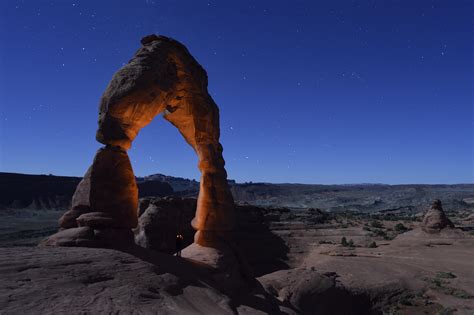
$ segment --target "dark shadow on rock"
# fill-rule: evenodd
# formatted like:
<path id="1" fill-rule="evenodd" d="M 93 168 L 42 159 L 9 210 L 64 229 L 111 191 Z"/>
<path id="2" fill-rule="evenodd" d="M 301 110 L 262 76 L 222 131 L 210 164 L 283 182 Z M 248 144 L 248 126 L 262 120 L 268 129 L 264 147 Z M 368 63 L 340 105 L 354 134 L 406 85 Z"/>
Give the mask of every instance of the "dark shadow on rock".
<path id="1" fill-rule="evenodd" d="M 359 291 L 354 291 L 343 286 L 335 279 L 338 277 L 336 273 L 328 273 L 322 274 L 312 269 L 300 268 L 282 270 L 264 276 L 258 279 L 267 292 L 278 298 L 284 308 L 289 309 L 298 314 L 332 314 L 336 315 L 343 314 L 351 315 L 374 314 L 382 314 L 377 305 L 377 296 L 371 296 L 369 292 Z"/>
<path id="2" fill-rule="evenodd" d="M 285 263 L 289 249 L 283 240 L 269 229 L 268 222 L 265 216 L 265 209 L 263 208 L 247 205 L 236 206 L 237 222 L 237 228 L 235 234 L 236 243 L 242 253 L 244 253 L 248 263 L 256 277 L 279 270 L 288 268 L 288 265 Z"/>
<path id="3" fill-rule="evenodd" d="M 195 232 L 190 223 L 194 216 L 197 204 L 196 199 L 188 198 L 187 199 L 176 197 L 152 198 L 144 198 L 140 199 L 139 208 L 139 215 L 138 226 L 135 230 L 135 240 L 137 244 L 145 248 L 165 253 L 171 254 L 176 252 L 176 235 L 180 233 L 183 237 L 182 244 L 183 248 L 189 246 L 193 241 Z"/>
<path id="4" fill-rule="evenodd" d="M 333 287 L 315 296 L 311 295 L 306 296 L 300 300 L 300 306 L 301 314 L 318 314 L 337 315 L 341 314 L 356 315 L 382 314 L 382 312 L 374 309 L 369 297 L 365 295 L 351 293 L 343 288 Z"/>
<path id="5" fill-rule="evenodd" d="M 173 197 L 140 199 L 139 214 L 139 224 L 135 232 L 135 239 L 137 244 L 145 248 L 171 254 L 176 252 L 175 238 L 178 233 L 184 235 L 183 247 L 189 246 L 193 241 L 194 231 L 190 224 L 196 210 L 196 199 Z M 289 268 L 286 263 L 288 248 L 283 240 L 277 235 L 271 232 L 269 228 L 269 222 L 270 215 L 266 215 L 267 209 L 248 205 L 236 205 L 237 226 L 232 236 L 236 245 L 245 258 L 253 273 L 257 277 L 277 270 Z"/>
<path id="6" fill-rule="evenodd" d="M 212 267 L 186 259 L 136 246 L 131 247 L 117 248 L 115 249 L 132 255 L 155 266 L 157 274 L 169 273 L 174 275 L 179 278 L 179 282 L 165 289 L 168 293 L 175 296 L 181 294 L 184 288 L 190 285 L 197 287 L 208 287 L 216 290 L 229 297 L 229 305 L 237 314 L 237 309 L 243 305 L 270 314 L 283 314 L 278 307 L 281 303 L 274 297 L 266 292 L 260 283 L 255 279 L 247 279 L 244 286 L 229 290 L 227 286 L 221 282 L 216 281 L 211 277 L 214 271 Z"/>

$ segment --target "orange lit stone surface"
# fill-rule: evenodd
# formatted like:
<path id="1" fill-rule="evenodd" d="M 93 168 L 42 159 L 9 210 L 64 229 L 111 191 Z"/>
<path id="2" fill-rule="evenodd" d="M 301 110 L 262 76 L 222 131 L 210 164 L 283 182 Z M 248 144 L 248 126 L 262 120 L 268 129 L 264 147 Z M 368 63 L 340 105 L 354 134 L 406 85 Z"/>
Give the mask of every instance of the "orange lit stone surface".
<path id="1" fill-rule="evenodd" d="M 233 230 L 235 218 L 233 199 L 228 186 L 222 153 L 223 149 L 219 141 L 220 134 L 219 123 L 219 109 L 207 91 L 207 74 L 181 43 L 163 36 L 150 35 L 142 39 L 142 46 L 128 63 L 115 73 L 100 101 L 98 128 L 96 136 L 97 140 L 107 146 L 99 150 L 91 167 L 77 188 L 73 198 L 72 208 L 60 219 L 60 224 L 63 229 L 82 227 L 101 228 L 134 228 L 137 224 L 138 193 L 132 169 L 126 152 L 141 129 L 152 121 L 158 114 L 163 113 L 164 118 L 173 124 L 193 148 L 198 156 L 198 167 L 201 172 L 200 189 L 195 217 L 192 221 L 192 226 L 202 233 L 196 233 L 195 241 L 202 245 L 209 245 L 213 238 Z"/>

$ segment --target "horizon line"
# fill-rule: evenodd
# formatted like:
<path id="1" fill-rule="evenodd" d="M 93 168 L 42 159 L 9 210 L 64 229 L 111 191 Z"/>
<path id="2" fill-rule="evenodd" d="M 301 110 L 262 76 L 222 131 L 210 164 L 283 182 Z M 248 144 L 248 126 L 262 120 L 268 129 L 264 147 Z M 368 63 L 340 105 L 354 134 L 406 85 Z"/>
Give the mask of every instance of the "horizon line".
<path id="1" fill-rule="evenodd" d="M 348 183 L 312 183 L 290 182 L 276 182 L 254 181 L 249 181 L 239 182 L 233 179 L 228 178 L 227 181 L 233 181 L 237 184 L 261 184 L 284 185 L 313 185 L 336 186 L 353 186 L 360 185 L 399 186 L 422 185 L 432 186 L 439 185 L 447 185 L 451 186 L 460 185 L 474 185 L 474 182 L 442 183 L 402 183 L 390 184 L 378 182 L 370 182 Z M 50 173 L 48 174 L 37 174 L 23 173 L 4 171 L 0 171 L 0 174 L 27 175 L 25 176 L 47 176 L 64 177 L 83 178 L 83 176 L 69 175 L 58 175 Z M 155 175 L 159 175 L 182 179 L 186 180 L 199 182 L 199 180 L 178 176 L 169 175 L 160 173 L 153 174 L 142 176 L 135 176 L 135 178 L 142 178 Z"/>

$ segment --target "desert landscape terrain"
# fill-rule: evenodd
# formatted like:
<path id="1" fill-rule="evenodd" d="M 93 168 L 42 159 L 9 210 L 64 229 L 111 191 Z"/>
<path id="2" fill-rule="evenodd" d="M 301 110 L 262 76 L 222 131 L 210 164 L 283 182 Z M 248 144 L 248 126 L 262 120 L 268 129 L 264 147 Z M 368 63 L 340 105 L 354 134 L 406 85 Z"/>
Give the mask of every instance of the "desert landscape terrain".
<path id="1" fill-rule="evenodd" d="M 1 3 L 5 28 L 0 30 L 3 44 L 0 133 L 0 314 L 284 314 L 361 315 L 474 314 L 474 189 L 472 168 L 472 50 L 471 43 L 472 5 L 464 1 L 369 2 L 207 1 L 168 2 L 150 0 L 114 2 L 100 1 L 21 1 Z"/>
<path id="2" fill-rule="evenodd" d="M 175 252 L 174 236 L 178 230 L 185 236 L 185 245 L 191 245 L 194 231 L 190 224 L 196 205 L 196 199 L 185 195 L 193 195 L 193 181 L 166 176 L 154 176 L 136 179 L 138 183 L 157 181 L 162 187 L 140 198 L 138 227 L 134 230 L 137 247 L 124 252 L 111 249 L 37 247 L 38 243 L 58 230 L 58 220 L 67 208 L 67 203 L 59 202 L 71 197 L 73 191 L 55 191 L 53 187 L 63 187 L 64 177 L 7 174 L 17 178 L 23 188 L 23 205 L 12 199 L 13 193 L 2 194 L 0 248 L 2 284 L 0 288 L 0 308 L 5 314 L 21 312 L 63 312 L 67 310 L 86 313 L 137 312 L 224 314 L 229 313 L 346 314 L 471 314 L 474 310 L 474 278 L 471 273 L 474 256 L 474 213 L 471 202 L 474 195 L 474 185 L 413 185 L 401 186 L 379 185 L 326 185 L 230 184 L 236 203 L 237 223 L 236 242 L 255 278 L 243 291 L 223 287 L 202 264 L 171 255 Z M 423 232 L 423 218 L 430 207 L 429 199 L 435 196 L 447 201 L 442 207 L 455 228 L 447 227 L 433 233 Z M 282 200 L 292 200 L 309 193 L 320 207 L 315 208 L 286 203 L 286 207 L 275 205 Z M 44 195 L 41 191 L 28 195 L 26 187 L 39 180 L 47 181 L 50 194 Z M 335 208 L 336 200 L 347 200 Z M 67 178 L 76 184 L 81 178 Z M 291 190 L 282 190 L 281 186 L 291 186 Z M 272 199 L 272 205 L 261 206 Z"/>

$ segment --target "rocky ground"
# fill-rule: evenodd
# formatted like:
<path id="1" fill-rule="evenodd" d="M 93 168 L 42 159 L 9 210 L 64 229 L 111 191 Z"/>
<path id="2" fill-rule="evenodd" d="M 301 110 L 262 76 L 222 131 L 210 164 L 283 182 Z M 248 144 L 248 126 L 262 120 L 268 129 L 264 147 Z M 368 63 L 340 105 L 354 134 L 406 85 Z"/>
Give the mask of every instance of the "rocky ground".
<path id="1" fill-rule="evenodd" d="M 420 229 L 421 215 L 380 212 L 371 215 L 356 212 L 330 213 L 316 209 L 292 210 L 285 208 L 263 208 L 247 205 L 238 206 L 239 231 L 236 235 L 236 241 L 249 262 L 258 281 L 236 290 L 229 291 L 221 287 L 206 267 L 188 260 L 171 256 L 173 235 L 177 229 L 184 230 L 188 243 L 193 232 L 186 223 L 193 216 L 194 200 L 171 198 L 148 198 L 141 201 L 139 227 L 136 231 L 136 240 L 142 247 L 124 252 L 108 249 L 68 248 L 46 248 L 30 247 L 57 229 L 56 219 L 63 213 L 59 211 L 10 210 L 2 215 L 0 241 L 0 307 L 2 314 L 29 313 L 62 313 L 66 311 L 74 313 L 149 313 L 256 314 L 261 313 L 314 314 L 474 314 L 474 278 L 471 273 L 474 259 L 474 216 L 469 208 L 446 212 L 456 229 L 442 229 L 439 233 L 429 234 Z"/>
<path id="2" fill-rule="evenodd" d="M 287 262 L 289 266 L 289 270 L 282 270 L 259 277 L 259 281 L 271 292 L 281 299 L 288 295 L 286 283 L 298 281 L 302 274 L 320 273 L 331 274 L 335 277 L 338 284 L 371 305 L 387 314 L 474 314 L 474 278 L 472 274 L 472 261 L 474 257 L 474 237 L 470 231 L 474 225 L 472 220 L 460 221 L 466 231 L 460 229 L 444 230 L 437 234 L 427 234 L 421 230 L 417 221 L 405 220 L 376 220 L 364 218 L 340 218 L 338 222 L 321 226 L 294 228 L 295 221 L 280 223 L 275 233 L 281 236 L 289 246 Z M 303 307 L 308 310 L 315 308 L 318 301 L 314 300 Z"/>
<path id="3" fill-rule="evenodd" d="M 245 292 L 238 292 L 223 294 L 222 290 L 203 267 L 192 262 L 169 255 L 146 252 L 139 248 L 125 252 L 107 249 L 52 247 L 14 248 L 0 248 L 0 273 L 2 281 L 0 288 L 0 314 L 7 314 L 152 314 L 232 314 L 237 312 L 244 313 L 271 313 L 278 312 L 277 301 L 269 296 L 265 299 L 266 294 L 260 286 L 254 286 Z"/>

